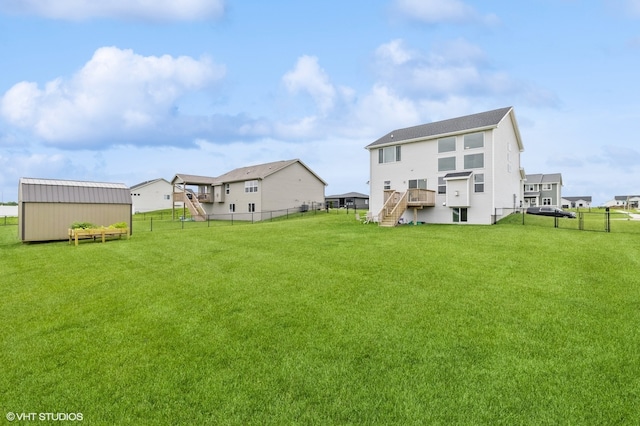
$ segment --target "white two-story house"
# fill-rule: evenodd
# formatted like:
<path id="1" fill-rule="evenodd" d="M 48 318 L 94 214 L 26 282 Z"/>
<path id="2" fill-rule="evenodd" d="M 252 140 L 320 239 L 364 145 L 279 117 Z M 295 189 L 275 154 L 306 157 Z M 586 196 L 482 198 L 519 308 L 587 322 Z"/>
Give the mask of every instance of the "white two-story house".
<path id="1" fill-rule="evenodd" d="M 525 174 L 520 161 L 520 154 L 524 149 L 513 108 L 508 107 L 476 114 L 395 130 L 385 135 L 366 147 L 370 153 L 370 213 L 382 226 L 394 226 L 398 223 L 446 223 L 489 224 L 520 207 L 522 202 Z"/>

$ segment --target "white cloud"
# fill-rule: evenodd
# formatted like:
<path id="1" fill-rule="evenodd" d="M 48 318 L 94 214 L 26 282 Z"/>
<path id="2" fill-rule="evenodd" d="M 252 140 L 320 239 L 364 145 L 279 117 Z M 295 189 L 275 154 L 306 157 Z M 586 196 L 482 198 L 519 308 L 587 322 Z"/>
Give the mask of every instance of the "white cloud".
<path id="1" fill-rule="evenodd" d="M 353 115 L 349 121 L 351 127 L 344 132 L 352 136 L 376 138 L 395 128 L 420 124 L 421 117 L 414 101 L 409 98 L 400 96 L 389 87 L 382 84 L 377 84 L 354 106 Z"/>
<path id="2" fill-rule="evenodd" d="M 403 40 L 401 39 L 395 39 L 387 43 L 382 44 L 376 49 L 375 54 L 376 58 L 382 63 L 387 62 L 393 65 L 401 65 L 413 59 L 414 53 L 407 49 Z"/>
<path id="3" fill-rule="evenodd" d="M 430 24 L 435 24 L 444 22 L 451 23 L 480 22 L 489 25 L 493 25 L 499 21 L 496 15 L 492 14 L 482 15 L 471 6 L 460 0 L 395 0 L 395 6 L 400 13 L 408 18 L 413 19 Z"/>
<path id="4" fill-rule="evenodd" d="M 416 101 L 431 100 L 440 103 L 452 97 L 478 98 L 492 96 L 498 98 L 503 97 L 508 98 L 505 104 L 513 104 L 515 98 L 520 99 L 524 102 L 541 106 L 558 104 L 554 94 L 530 83 L 518 81 L 507 73 L 493 68 L 484 50 L 478 46 L 461 38 L 434 44 L 429 51 L 422 51 L 406 46 L 403 40 L 395 40 L 381 45 L 375 52 L 375 70 L 378 74 L 379 83 L 392 88 L 400 94 Z"/>
<path id="5" fill-rule="evenodd" d="M 327 74 L 319 65 L 317 57 L 305 55 L 299 58 L 293 70 L 286 73 L 282 79 L 286 87 L 291 93 L 306 92 L 311 96 L 322 113 L 326 113 L 333 107 L 336 95 L 336 89 L 331 83 Z"/>
<path id="6" fill-rule="evenodd" d="M 154 135 L 170 121 L 172 108 L 182 95 L 195 90 L 201 89 L 222 78 L 225 73 L 224 67 L 216 65 L 208 58 L 141 56 L 130 50 L 122 50 L 115 47 L 104 47 L 97 50 L 91 59 L 72 78 L 65 80 L 61 78 L 50 81 L 42 89 L 34 82 L 20 82 L 8 90 L 0 100 L 0 113 L 11 125 L 29 129 L 37 136 L 50 144 L 71 147 L 87 147 L 105 142 L 113 144 L 136 138 L 143 133 Z"/>
<path id="7" fill-rule="evenodd" d="M 3 0 L 0 4 L 0 9 L 8 12 L 24 14 L 32 14 L 52 19 L 75 20 L 82 20 L 94 18 L 112 18 L 128 20 L 159 21 L 188 21 L 203 20 L 220 17 L 224 12 L 224 0 L 110 0 L 106 1 L 86 0 Z"/>

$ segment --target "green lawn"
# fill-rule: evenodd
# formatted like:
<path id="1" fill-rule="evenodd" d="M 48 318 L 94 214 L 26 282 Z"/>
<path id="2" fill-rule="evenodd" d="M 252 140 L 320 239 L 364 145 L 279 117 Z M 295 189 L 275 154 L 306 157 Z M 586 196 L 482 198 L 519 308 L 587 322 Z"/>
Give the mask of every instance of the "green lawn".
<path id="1" fill-rule="evenodd" d="M 253 224 L 205 223 L 156 221 L 150 233 L 144 221 L 136 222 L 132 239 L 105 242 L 20 244 L 15 226 L 0 226 L 0 337 L 0 413 L 81 412 L 86 424 L 508 424 L 635 424 L 640 417 L 640 253 L 637 233 L 582 232 L 539 226 L 523 226 L 517 214 L 494 226 L 419 225 L 389 229 L 360 224 L 347 214 L 311 214 L 300 218 Z"/>

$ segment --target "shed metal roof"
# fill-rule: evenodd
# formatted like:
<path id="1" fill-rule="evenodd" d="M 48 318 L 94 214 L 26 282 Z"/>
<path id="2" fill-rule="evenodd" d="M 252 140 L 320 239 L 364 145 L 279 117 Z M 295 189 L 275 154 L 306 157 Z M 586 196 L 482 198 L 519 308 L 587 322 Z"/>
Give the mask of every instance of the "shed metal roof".
<path id="1" fill-rule="evenodd" d="M 20 202 L 65 203 L 116 204 L 132 204 L 130 190 L 125 184 L 117 183 L 64 180 L 25 178 L 21 178 L 19 183 L 20 185 Z"/>
<path id="2" fill-rule="evenodd" d="M 486 129 L 496 127 L 512 109 L 512 106 L 489 111 L 465 116 L 401 129 L 397 129 L 380 138 L 366 147 L 367 148 L 394 143 L 399 143 L 412 140 L 436 137 L 442 135 L 453 134 L 476 129 Z"/>

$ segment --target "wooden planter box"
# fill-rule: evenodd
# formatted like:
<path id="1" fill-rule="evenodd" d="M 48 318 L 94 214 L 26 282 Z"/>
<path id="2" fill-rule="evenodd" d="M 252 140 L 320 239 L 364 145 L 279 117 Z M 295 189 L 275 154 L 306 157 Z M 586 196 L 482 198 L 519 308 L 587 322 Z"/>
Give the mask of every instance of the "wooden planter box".
<path id="1" fill-rule="evenodd" d="M 95 240 L 97 237 L 101 237 L 102 242 L 104 243 L 106 237 L 114 237 L 116 236 L 121 239 L 122 235 L 126 235 L 128 240 L 129 232 L 128 228 L 92 228 L 90 229 L 69 229 L 69 243 L 70 245 L 72 240 L 75 240 L 75 245 L 78 246 L 78 240 L 81 239 L 93 238 Z"/>

